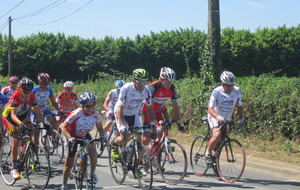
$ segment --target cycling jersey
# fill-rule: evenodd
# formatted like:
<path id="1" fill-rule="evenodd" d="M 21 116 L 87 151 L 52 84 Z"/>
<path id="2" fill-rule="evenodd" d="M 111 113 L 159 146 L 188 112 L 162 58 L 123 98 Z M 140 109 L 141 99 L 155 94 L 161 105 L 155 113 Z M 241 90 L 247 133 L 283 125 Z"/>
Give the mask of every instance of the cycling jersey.
<path id="1" fill-rule="evenodd" d="M 67 129 L 71 136 L 80 139 L 84 139 L 84 138 L 88 133 L 88 132 L 92 130 L 96 124 L 101 122 L 101 118 L 99 113 L 96 111 L 91 115 L 86 115 L 82 108 L 77 108 L 76 110 L 72 111 L 66 119 L 65 122 L 66 120 L 69 124 L 69 127 L 68 125 Z"/>
<path id="2" fill-rule="evenodd" d="M 114 111 L 114 108 L 116 103 L 118 99 L 119 93 L 116 91 L 119 89 L 113 89 L 109 92 L 111 92 L 111 99 L 108 105 L 109 110 L 112 112 Z"/>
<path id="3" fill-rule="evenodd" d="M 153 107 L 156 118 L 159 122 L 159 120 L 163 120 L 162 113 L 166 111 L 166 107 L 164 106 L 165 102 L 169 99 L 171 99 L 172 102 L 178 102 L 177 95 L 178 97 L 176 87 L 172 84 L 170 88 L 171 89 L 165 89 L 160 81 L 155 81 L 149 85 L 149 87 L 151 90 L 152 94 L 152 98 L 154 103 Z M 146 124 L 150 124 L 150 122 L 146 113 L 146 106 L 144 105 L 142 109 L 142 112 L 144 112 L 144 121 Z"/>
<path id="4" fill-rule="evenodd" d="M 13 89 L 9 86 L 5 86 L 7 87 L 2 88 L 1 93 L 4 93 L 2 94 L 6 95 L 7 99 L 10 99 L 12 95 L 16 90 Z"/>
<path id="5" fill-rule="evenodd" d="M 73 112 L 74 105 L 78 100 L 76 92 L 72 91 L 70 95 L 71 96 L 66 96 L 66 92 L 64 91 L 60 91 L 62 92 L 59 92 L 56 98 L 56 102 L 58 102 L 59 109 L 65 114 L 68 115 L 72 110 Z"/>
<path id="6" fill-rule="evenodd" d="M 233 90 L 229 93 L 226 93 L 224 90 L 223 86 L 219 86 L 213 90 L 209 103 L 209 107 L 213 108 L 216 112 L 219 115 L 223 117 L 227 120 L 231 120 L 231 116 L 234 110 L 235 106 L 242 106 L 242 93 L 239 87 L 234 86 Z"/>
<path id="7" fill-rule="evenodd" d="M 41 111 L 44 112 L 48 107 L 48 99 L 52 97 L 54 97 L 52 89 L 48 86 L 45 91 L 41 91 L 40 87 L 39 86 L 35 86 L 32 90 L 36 97 L 37 104 L 38 104 Z"/>
<path id="8" fill-rule="evenodd" d="M 23 122 L 25 120 L 27 121 L 23 123 L 29 122 L 28 115 L 28 114 L 31 110 L 31 107 L 37 106 L 37 104 L 35 100 L 35 95 L 32 93 L 29 98 L 26 102 L 23 102 L 21 98 L 20 99 L 21 93 L 20 91 L 16 91 L 12 96 L 5 108 L 2 115 L 4 115 L 2 117 L 3 123 L 6 128 L 11 135 L 15 130 L 15 126 L 16 124 L 11 118 L 11 110 L 13 109 L 17 109 L 16 114 L 19 120 Z"/>
<path id="9" fill-rule="evenodd" d="M 124 110 L 123 114 L 126 116 L 131 116 L 139 113 L 144 100 L 149 99 L 147 100 L 151 100 L 151 92 L 149 88 L 146 85 L 143 91 L 137 91 L 134 86 L 134 84 L 132 81 L 131 83 L 127 83 L 120 89 L 120 93 L 117 101 L 115 106 L 117 107 L 120 106 L 124 106 Z M 148 105 L 152 105 L 151 104 L 152 101 L 146 101 L 147 106 Z M 116 108 L 115 113 L 117 110 Z"/>

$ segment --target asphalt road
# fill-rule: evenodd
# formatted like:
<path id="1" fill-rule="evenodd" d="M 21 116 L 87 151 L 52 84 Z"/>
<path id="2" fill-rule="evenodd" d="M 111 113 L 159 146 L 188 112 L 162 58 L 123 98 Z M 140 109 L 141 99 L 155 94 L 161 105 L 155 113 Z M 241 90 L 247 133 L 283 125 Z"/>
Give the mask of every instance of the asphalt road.
<path id="1" fill-rule="evenodd" d="M 220 180 L 210 171 L 204 176 L 202 177 L 195 176 L 191 170 L 190 166 L 188 166 L 188 172 L 182 183 L 175 186 L 165 184 L 161 179 L 160 175 L 154 175 L 153 189 L 159 190 L 162 189 L 182 190 L 187 189 L 197 189 L 210 190 L 214 189 L 231 190 L 239 189 L 276 190 L 282 189 L 295 190 L 300 190 L 300 179 L 297 175 L 293 173 L 295 168 L 288 167 L 284 167 L 279 164 L 274 163 L 260 164 L 254 164 L 260 161 L 250 158 L 247 163 L 245 171 L 243 175 L 239 181 L 233 184 L 224 183 L 224 182 Z M 111 176 L 111 174 L 108 166 L 107 153 L 106 151 L 103 157 L 98 159 L 97 175 L 100 180 L 95 189 L 130 190 L 139 189 L 137 182 L 135 179 L 126 178 L 125 182 L 121 185 L 117 185 Z M 47 189 L 59 189 L 62 182 L 62 164 L 56 167 L 52 167 L 52 176 Z M 18 181 L 12 186 L 6 186 L 1 178 L 0 183 L 0 188 L 7 190 L 16 190 L 20 189 L 25 190 L 30 189 L 25 178 Z M 70 181 L 69 189 L 73 189 L 72 180 L 68 180 Z M 270 167 L 263 167 L 263 165 L 270 165 Z M 279 167 L 281 170 L 275 169 Z M 287 170 L 283 172 L 284 168 Z"/>

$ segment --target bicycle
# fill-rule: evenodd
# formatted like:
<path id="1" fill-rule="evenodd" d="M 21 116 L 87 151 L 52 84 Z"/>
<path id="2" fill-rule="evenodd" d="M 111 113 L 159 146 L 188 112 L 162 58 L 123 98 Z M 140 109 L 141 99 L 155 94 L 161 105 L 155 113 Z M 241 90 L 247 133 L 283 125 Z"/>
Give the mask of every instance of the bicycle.
<path id="1" fill-rule="evenodd" d="M 120 159 L 116 161 L 112 158 L 112 145 L 109 146 L 109 164 L 110 170 L 114 179 L 116 183 L 121 185 L 125 180 L 126 176 L 129 175 L 129 172 L 131 169 L 133 178 L 137 179 L 139 185 L 143 190 L 147 190 L 151 189 L 153 180 L 152 165 L 149 150 L 140 142 L 139 135 L 139 130 L 144 129 L 148 129 L 152 126 L 135 127 L 133 126 L 128 128 L 128 132 L 129 131 L 133 138 L 127 145 L 121 145 L 117 146 L 120 155 Z"/>
<path id="2" fill-rule="evenodd" d="M 45 189 L 47 186 L 50 178 L 50 174 L 51 170 L 48 155 L 46 151 L 42 146 L 33 144 L 32 137 L 32 131 L 46 129 L 44 128 L 37 128 L 22 128 L 19 139 L 20 139 L 21 143 L 19 154 L 17 162 L 17 168 L 16 168 L 23 177 L 27 178 L 29 185 L 34 189 Z M 10 173 L 11 172 L 12 160 L 11 144 L 6 144 L 1 148 L 0 155 L 0 170 L 1 176 L 3 180 L 7 185 L 12 186 L 17 180 L 12 177 Z M 26 131 L 28 131 L 28 135 L 25 134 Z M 29 139 L 28 141 L 25 139 Z"/>
<path id="3" fill-rule="evenodd" d="M 190 157 L 190 161 L 193 172 L 198 176 L 206 175 L 205 174 L 209 168 L 212 168 L 215 173 L 225 182 L 229 183 L 233 183 L 237 181 L 242 175 L 244 171 L 246 163 L 246 155 L 245 150 L 241 143 L 238 140 L 229 138 L 228 134 L 228 130 L 230 126 L 234 125 L 234 122 L 232 121 L 220 126 L 218 130 L 221 130 L 222 137 L 220 142 L 219 142 L 214 150 L 213 163 L 211 164 L 206 163 L 205 158 L 205 154 L 207 149 L 208 143 L 211 137 L 211 130 L 208 121 L 208 117 L 203 117 L 202 120 L 207 123 L 207 132 L 206 136 L 197 136 L 193 141 L 191 146 Z"/>
<path id="4" fill-rule="evenodd" d="M 56 130 L 52 128 L 51 123 L 52 116 L 56 116 L 60 115 L 57 113 L 53 113 L 55 114 L 44 115 L 45 120 L 46 121 L 44 122 L 50 126 L 49 128 L 45 128 L 45 130 L 40 130 L 39 139 L 41 145 L 42 145 L 49 155 L 49 158 L 50 164 L 56 166 L 63 162 L 64 154 L 64 140 L 60 133 Z M 32 123 L 37 126 L 41 123 L 37 122 L 35 118 L 34 118 Z"/>
<path id="5" fill-rule="evenodd" d="M 151 159 L 154 167 L 156 167 L 162 178 L 166 183 L 172 185 L 176 185 L 181 182 L 184 178 L 186 174 L 187 168 L 187 156 L 186 152 L 184 148 L 177 140 L 169 138 L 168 133 L 169 127 L 171 123 L 181 123 L 185 126 L 189 123 L 181 121 L 174 120 L 170 121 L 168 120 L 158 122 L 162 127 L 163 135 L 160 141 L 157 146 L 153 146 L 153 141 L 152 143 L 151 154 Z M 152 135 L 152 142 L 156 137 Z"/>
<path id="6" fill-rule="evenodd" d="M 75 189 L 90 189 L 94 189 L 94 186 L 92 174 L 91 159 L 90 155 L 89 146 L 92 143 L 97 143 L 101 142 L 102 138 L 99 138 L 90 140 L 84 139 L 76 139 L 76 144 L 80 144 L 80 148 L 77 152 L 75 156 L 75 160 L 74 165 L 71 171 L 70 178 L 75 180 Z M 70 148 L 72 149 L 75 147 L 73 146 Z"/>

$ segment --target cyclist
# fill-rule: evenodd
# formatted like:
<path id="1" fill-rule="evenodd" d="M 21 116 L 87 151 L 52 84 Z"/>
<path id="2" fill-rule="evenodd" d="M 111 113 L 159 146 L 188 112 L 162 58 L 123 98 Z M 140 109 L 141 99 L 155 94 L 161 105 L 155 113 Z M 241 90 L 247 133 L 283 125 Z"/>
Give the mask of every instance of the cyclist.
<path id="1" fill-rule="evenodd" d="M 60 126 L 61 129 L 65 137 L 65 164 L 63 170 L 63 184 L 61 187 L 62 190 L 68 189 L 67 187 L 67 183 L 70 172 L 74 164 L 74 157 L 77 151 L 77 146 L 76 139 L 86 139 L 91 140 L 92 138 L 88 131 L 93 130 L 95 124 L 99 133 L 103 135 L 104 134 L 100 115 L 95 109 L 96 103 L 96 96 L 90 92 L 86 92 L 81 94 L 79 98 L 79 102 L 81 107 L 71 112 L 66 119 Z M 96 184 L 98 181 L 97 175 L 95 174 L 95 170 L 97 163 L 97 157 L 96 148 L 95 144 L 91 144 L 90 149 L 91 155 L 91 161 L 93 182 Z"/>
<path id="2" fill-rule="evenodd" d="M 73 91 L 74 83 L 71 81 L 66 81 L 63 85 L 64 91 L 59 92 L 55 100 L 57 104 L 63 115 L 62 118 L 64 118 L 75 109 L 78 107 L 78 102 L 77 93 Z M 62 121 L 65 119 L 61 120 Z"/>
<path id="3" fill-rule="evenodd" d="M 220 77 L 221 85 L 213 90 L 209 101 L 208 110 L 208 121 L 213 133 L 213 137 L 210 139 L 207 151 L 205 156 L 207 163 L 213 163 L 212 155 L 212 151 L 216 146 L 219 141 L 221 141 L 221 131 L 217 128 L 227 122 L 225 121 L 230 121 L 233 111 L 237 105 L 237 110 L 239 122 L 245 124 L 244 120 L 242 101 L 242 93 L 239 87 L 235 86 L 236 81 L 236 77 L 232 72 L 228 71 L 223 71 Z"/>
<path id="4" fill-rule="evenodd" d="M 44 118 L 36 102 L 35 96 L 32 92 L 33 87 L 33 83 L 28 77 L 23 77 L 20 81 L 20 83 L 17 91 L 13 93 L 11 98 L 5 108 L 3 112 L 2 117 L 3 124 L 11 137 L 12 161 L 12 169 L 11 173 L 12 177 L 16 179 L 20 179 L 21 177 L 16 169 L 18 150 L 20 145 L 19 136 L 20 131 L 22 128 L 31 127 L 30 120 L 28 116 L 28 113 L 33 110 L 37 116 L 38 120 L 43 122 L 45 126 Z M 37 139 L 35 139 L 36 144 Z"/>
<path id="5" fill-rule="evenodd" d="M 104 132 L 106 133 L 108 131 L 111 126 L 113 121 L 114 109 L 116 102 L 117 102 L 121 87 L 126 83 L 122 80 L 117 80 L 115 83 L 115 89 L 110 90 L 104 102 L 104 106 L 103 106 L 106 112 L 106 117 L 105 115 L 106 122 L 104 126 Z"/>
<path id="6" fill-rule="evenodd" d="M 171 99 L 173 110 L 173 116 L 175 120 L 180 120 L 180 114 L 178 102 L 177 92 L 176 88 L 173 84 L 176 78 L 176 74 L 171 68 L 167 67 L 162 67 L 160 73 L 160 75 L 159 80 L 152 83 L 148 86 L 151 89 L 153 102 L 152 107 L 154 111 L 155 116 L 155 120 L 158 121 L 165 119 L 169 120 L 169 117 L 166 106 L 164 105 L 168 99 Z M 160 128 L 160 125 L 157 125 L 157 133 L 158 131 L 157 137 L 153 146 L 157 146 L 157 145 L 160 140 L 162 136 L 162 132 Z M 144 106 L 142 110 L 144 114 L 144 121 L 146 124 L 150 124 L 150 122 L 146 113 L 146 107 Z M 144 144 L 148 144 L 150 140 L 150 136 L 149 134 L 145 134 L 144 140 L 145 138 Z M 181 132 L 185 132 L 185 130 L 181 125 L 180 123 L 177 123 L 178 128 Z M 167 115 L 163 117 L 163 114 Z"/>
<path id="7" fill-rule="evenodd" d="M 2 116 L 2 113 L 6 104 L 8 103 L 8 100 L 5 94 L 1 93 L 0 94 L 0 112 Z M 2 120 L 0 120 L 0 148 L 2 147 L 4 140 L 5 132 L 3 127 Z M 0 83 L 0 85 L 0 90 L 2 87 Z"/>
<path id="8" fill-rule="evenodd" d="M 60 111 L 56 102 L 55 101 L 53 92 L 51 88 L 51 87 L 48 86 L 51 80 L 49 74 L 45 73 L 39 73 L 37 78 L 38 80 L 38 86 L 35 86 L 32 90 L 36 97 L 37 104 L 38 104 L 41 111 L 44 115 L 50 115 L 54 114 L 52 112 L 48 107 L 48 98 L 51 102 L 53 107 L 60 113 Z M 52 116 L 51 123 L 53 129 L 58 130 L 58 123 L 54 116 Z"/>
<path id="9" fill-rule="evenodd" d="M 9 78 L 9 86 L 4 87 L 1 91 L 4 95 L 5 94 L 8 99 L 10 99 L 12 95 L 17 89 L 19 80 L 17 76 L 13 76 Z"/>
<path id="10" fill-rule="evenodd" d="M 148 112 L 151 122 L 154 118 L 153 112 L 151 108 L 152 101 L 151 100 L 151 93 L 150 89 L 146 86 L 148 79 L 148 72 L 143 69 L 135 69 L 132 75 L 133 79 L 132 82 L 126 84 L 121 88 L 119 96 L 114 110 L 115 114 L 116 122 L 119 133 L 119 136 L 113 141 L 112 158 L 117 161 L 120 157 L 117 146 L 118 145 L 126 144 L 130 140 L 125 125 L 138 127 L 142 125 L 140 117 L 140 110 L 144 100 L 147 108 Z M 150 133 L 150 130 L 140 130 L 139 132 L 143 134 L 144 133 Z"/>

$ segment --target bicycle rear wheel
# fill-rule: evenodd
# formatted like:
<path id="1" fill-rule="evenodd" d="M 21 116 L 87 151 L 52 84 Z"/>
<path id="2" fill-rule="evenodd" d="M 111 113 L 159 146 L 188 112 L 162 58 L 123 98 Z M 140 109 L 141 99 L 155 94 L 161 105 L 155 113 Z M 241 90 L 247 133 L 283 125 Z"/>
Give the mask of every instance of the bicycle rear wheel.
<path id="1" fill-rule="evenodd" d="M 144 190 L 148 190 L 152 188 L 153 177 L 152 168 L 152 164 L 151 160 L 150 153 L 148 150 L 142 143 L 139 142 L 136 144 L 137 150 L 133 150 L 135 151 L 134 158 L 134 169 L 135 175 L 138 181 L 140 188 L 142 188 Z"/>
<path id="2" fill-rule="evenodd" d="M 109 165 L 111 173 L 113 177 L 117 184 L 121 185 L 124 181 L 126 177 L 126 173 L 124 169 L 126 167 L 125 164 L 125 160 L 122 154 L 120 156 L 120 160 L 114 161 L 112 157 L 112 148 L 110 145 L 108 148 Z M 119 152 L 121 151 L 119 147 Z"/>
<path id="3" fill-rule="evenodd" d="M 0 170 L 1 176 L 5 184 L 12 186 L 16 181 L 11 175 L 12 158 L 11 155 L 11 145 L 9 144 L 5 144 L 1 147 L 0 152 Z"/>
<path id="4" fill-rule="evenodd" d="M 162 145 L 158 154 L 158 164 L 160 173 L 164 181 L 168 184 L 175 185 L 181 182 L 185 176 L 187 169 L 187 157 L 186 152 L 182 145 L 180 144 L 175 140 L 171 140 L 167 143 L 167 147 L 165 143 Z"/>
<path id="5" fill-rule="evenodd" d="M 46 150 L 49 154 L 49 158 L 50 164 L 55 166 L 59 165 L 62 161 L 64 157 L 64 145 L 62 136 L 59 133 L 59 132 L 53 129 L 52 134 L 52 136 L 48 136 L 44 138 L 43 137 L 44 142 L 43 144 Z"/>
<path id="6" fill-rule="evenodd" d="M 229 141 L 225 143 L 222 144 L 218 152 L 219 152 L 219 156 L 217 157 L 216 162 L 217 168 L 219 175 L 223 181 L 229 183 L 233 183 L 239 179 L 242 175 L 244 171 L 246 162 L 246 155 L 244 147 L 242 146 L 240 142 L 234 139 L 229 139 Z"/>
<path id="7" fill-rule="evenodd" d="M 25 165 L 26 177 L 30 186 L 34 189 L 44 189 L 47 187 L 50 177 L 50 165 L 47 153 L 43 147 L 39 145 L 38 147 L 34 146 L 31 146 L 29 150 L 29 154 L 26 161 Z"/>
<path id="8" fill-rule="evenodd" d="M 207 149 L 208 143 L 204 136 L 198 136 L 193 140 L 190 151 L 190 162 L 192 170 L 195 174 L 195 175 L 200 176 L 204 175 L 207 171 L 208 169 L 207 164 L 205 160 L 205 153 Z"/>

